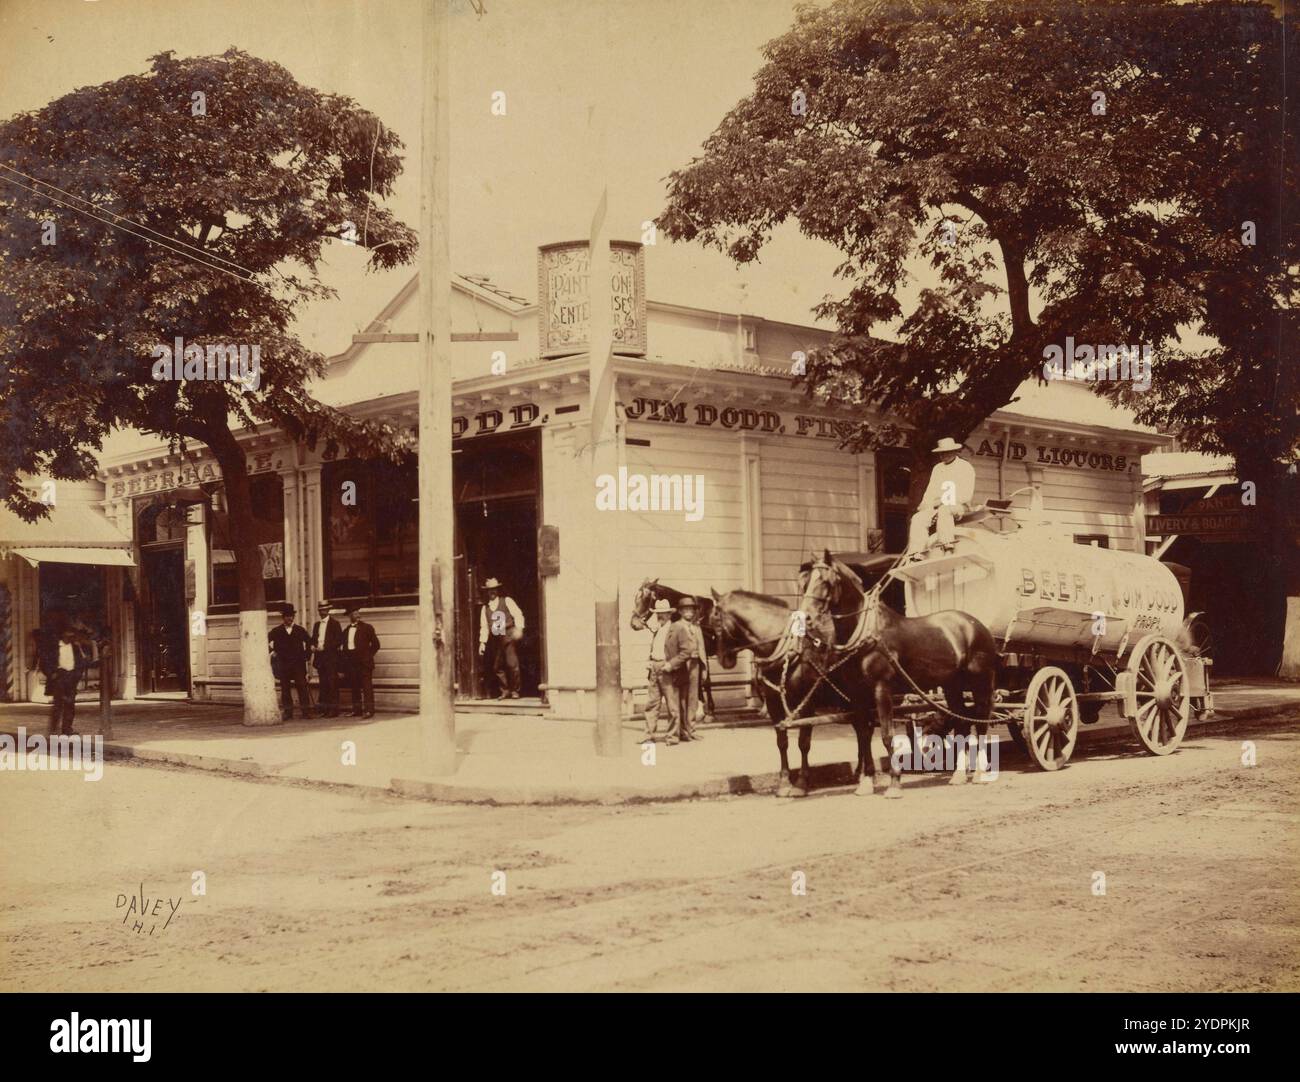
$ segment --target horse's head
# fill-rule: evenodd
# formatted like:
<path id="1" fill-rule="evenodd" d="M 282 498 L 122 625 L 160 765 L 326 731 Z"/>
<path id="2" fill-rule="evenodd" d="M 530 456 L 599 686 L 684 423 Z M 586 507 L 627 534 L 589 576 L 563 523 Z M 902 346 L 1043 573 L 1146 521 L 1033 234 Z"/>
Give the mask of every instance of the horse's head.
<path id="1" fill-rule="evenodd" d="M 715 645 L 715 655 L 722 667 L 729 670 L 735 668 L 737 657 L 737 643 L 739 639 L 734 619 L 726 609 L 725 596 L 710 588 L 714 603 L 707 619 L 708 628 L 712 633 Z"/>
<path id="2" fill-rule="evenodd" d="M 838 564 L 828 549 L 824 549 L 822 554 L 813 553 L 810 561 L 804 565 L 807 570 L 801 572 L 802 593 L 799 609 L 811 618 L 819 617 L 834 605 L 840 596 L 843 575 Z"/>
<path id="3" fill-rule="evenodd" d="M 630 620 L 631 627 L 636 630 L 645 630 L 647 626 L 647 620 L 657 599 L 658 578 L 653 579 L 645 579 L 638 588 L 633 601 L 633 610 Z"/>

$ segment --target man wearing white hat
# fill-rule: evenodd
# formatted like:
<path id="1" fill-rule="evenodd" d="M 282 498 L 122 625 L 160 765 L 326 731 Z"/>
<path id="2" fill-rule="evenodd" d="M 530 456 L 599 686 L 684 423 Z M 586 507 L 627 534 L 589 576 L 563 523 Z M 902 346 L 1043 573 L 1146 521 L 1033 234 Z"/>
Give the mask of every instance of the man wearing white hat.
<path id="1" fill-rule="evenodd" d="M 519 698 L 520 672 L 516 644 L 522 637 L 526 621 L 521 610 L 513 599 L 505 595 L 502 584 L 493 576 L 483 584 L 489 599 L 482 607 L 480 617 L 479 654 L 485 658 L 485 669 L 496 677 L 499 698 Z"/>
<path id="2" fill-rule="evenodd" d="M 939 459 L 932 469 L 927 487 L 916 512 L 910 522 L 908 552 L 918 558 L 928 546 L 931 526 L 934 526 L 939 544 L 947 548 L 952 546 L 954 538 L 953 532 L 955 520 L 969 511 L 975 485 L 975 471 L 973 465 L 958 456 L 963 447 L 950 437 L 945 437 L 931 450 Z"/>
<path id="3" fill-rule="evenodd" d="M 647 677 L 647 700 L 645 710 L 646 730 L 642 739 L 654 741 L 660 712 L 665 712 L 672 718 L 672 704 L 676 704 L 675 689 L 669 676 L 664 673 L 666 639 L 670 629 L 673 610 L 667 598 L 658 598 L 652 611 L 655 618 L 648 660 Z M 670 732 L 677 728 L 670 723 Z"/>

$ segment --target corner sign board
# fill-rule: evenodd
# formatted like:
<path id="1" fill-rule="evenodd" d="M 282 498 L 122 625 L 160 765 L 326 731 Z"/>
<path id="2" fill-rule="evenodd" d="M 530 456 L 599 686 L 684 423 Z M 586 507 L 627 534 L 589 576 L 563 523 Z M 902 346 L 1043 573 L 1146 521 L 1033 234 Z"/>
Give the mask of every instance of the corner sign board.
<path id="1" fill-rule="evenodd" d="M 541 246 L 538 251 L 538 282 L 540 357 L 551 358 L 581 353 L 589 349 L 590 331 L 589 285 L 590 259 L 588 240 Z M 637 242 L 610 241 L 610 292 L 612 315 L 613 353 L 624 356 L 645 356 L 647 348 L 644 257 L 643 247 Z"/>
<path id="2" fill-rule="evenodd" d="M 543 576 L 552 576 L 560 573 L 560 540 L 558 527 L 547 525 L 541 525 L 538 531 L 538 564 L 539 574 Z"/>

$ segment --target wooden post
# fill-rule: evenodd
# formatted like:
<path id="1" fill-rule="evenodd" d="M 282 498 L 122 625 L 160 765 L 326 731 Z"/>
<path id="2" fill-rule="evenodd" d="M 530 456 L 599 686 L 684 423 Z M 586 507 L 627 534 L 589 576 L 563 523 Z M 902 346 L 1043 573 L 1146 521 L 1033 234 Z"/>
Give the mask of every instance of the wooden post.
<path id="1" fill-rule="evenodd" d="M 421 356 L 419 386 L 419 604 L 420 740 L 423 771 L 435 775 L 454 773 L 456 765 L 454 693 L 454 621 L 452 475 L 450 316 L 451 291 L 448 238 L 449 200 L 448 20 L 445 0 L 422 0 L 423 74 L 419 296 Z"/>
<path id="2" fill-rule="evenodd" d="M 618 476 L 618 445 L 615 382 L 612 353 L 612 317 L 610 283 L 610 246 L 606 224 L 607 192 L 603 192 L 593 220 L 589 248 L 590 331 L 589 340 L 589 395 L 593 481 L 603 475 Z M 618 756 L 621 751 L 621 722 L 622 702 L 618 599 L 619 563 L 617 512 L 595 510 L 592 575 L 595 588 L 596 749 L 599 756 Z"/>
<path id="3" fill-rule="evenodd" d="M 98 731 L 106 740 L 113 737 L 111 701 L 112 689 L 115 680 L 114 653 L 111 641 L 105 640 L 99 643 L 100 654 L 99 661 L 99 698 L 100 714 Z"/>

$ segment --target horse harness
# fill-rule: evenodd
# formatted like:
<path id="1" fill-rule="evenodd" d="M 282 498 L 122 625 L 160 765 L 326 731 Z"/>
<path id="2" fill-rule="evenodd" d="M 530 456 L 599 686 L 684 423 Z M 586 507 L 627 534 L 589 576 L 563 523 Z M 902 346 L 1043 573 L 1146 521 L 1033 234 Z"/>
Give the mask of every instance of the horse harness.
<path id="1" fill-rule="evenodd" d="M 843 645 L 827 642 L 809 631 L 797 636 L 790 626 L 778 641 L 779 647 L 765 659 L 757 659 L 760 679 L 765 686 L 779 694 L 786 719 L 796 718 L 825 683 L 849 706 L 854 700 L 831 678 L 834 672 L 852 660 L 874 641 L 884 649 L 892 664 L 896 661 L 891 652 L 867 630 L 868 614 L 874 609 L 879 598 L 879 589 L 871 591 L 868 601 L 858 610 L 858 620 L 853 632 Z M 795 707 L 791 709 L 787 694 L 790 675 L 794 667 L 801 660 L 806 660 L 816 674 L 816 678 Z M 802 644 L 791 650 L 792 640 L 809 638 L 818 649 L 826 649 L 837 659 L 828 667 L 824 667 L 813 654 L 805 658 Z M 766 676 L 766 670 L 778 663 L 782 664 L 780 683 L 775 683 Z"/>

